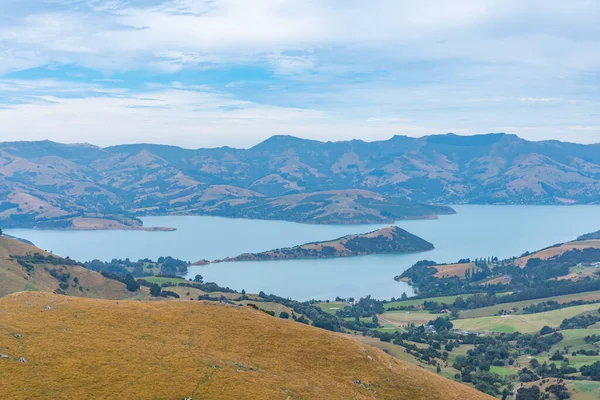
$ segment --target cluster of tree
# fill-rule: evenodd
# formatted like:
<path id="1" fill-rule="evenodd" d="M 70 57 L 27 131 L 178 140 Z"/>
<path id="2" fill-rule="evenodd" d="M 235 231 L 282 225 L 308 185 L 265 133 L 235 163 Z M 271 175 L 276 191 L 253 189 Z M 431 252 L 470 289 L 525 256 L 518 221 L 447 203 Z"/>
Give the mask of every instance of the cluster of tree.
<path id="1" fill-rule="evenodd" d="M 206 282 L 188 281 L 184 281 L 177 284 L 177 286 L 190 287 L 198 289 L 208 293 L 218 292 L 229 293 L 238 293 L 238 292 L 228 287 L 222 287 L 217 284 L 213 282 Z M 246 291 L 242 290 L 241 294 L 244 296 Z M 173 285 L 167 283 L 167 287 Z"/>
<path id="2" fill-rule="evenodd" d="M 592 364 L 587 366 L 584 366 L 580 367 L 580 371 L 582 375 L 583 376 L 588 377 L 593 380 L 596 381 L 600 381 L 600 361 L 597 361 Z"/>
<path id="3" fill-rule="evenodd" d="M 105 271 L 100 272 L 105 278 L 115 280 L 123 283 L 126 285 L 126 289 L 131 292 L 135 292 L 140 289 L 140 284 L 131 274 L 127 274 L 123 276 L 119 276 Z"/>
<path id="4" fill-rule="evenodd" d="M 525 307 L 521 310 L 525 314 L 531 314 L 538 313 L 560 309 L 579 305 L 596 303 L 599 301 L 591 301 L 587 302 L 582 300 L 578 300 L 562 303 L 552 300 L 542 302 Z"/>
<path id="5" fill-rule="evenodd" d="M 99 272 L 107 272 L 119 276 L 123 276 L 130 274 L 135 277 L 143 277 L 157 275 L 169 276 L 186 275 L 189 263 L 169 256 L 166 257 L 161 257 L 155 262 L 148 259 L 141 259 L 135 262 L 128 259 L 123 260 L 119 259 L 114 259 L 108 262 L 103 262 L 97 259 L 84 263 L 83 266 L 91 270 Z"/>
<path id="6" fill-rule="evenodd" d="M 382 301 L 373 299 L 370 295 L 364 298 L 361 298 L 350 306 L 337 310 L 336 314 L 338 317 L 345 318 L 352 317 L 359 318 L 372 317 L 385 311 L 384 305 L 386 301 Z"/>
<path id="7" fill-rule="evenodd" d="M 593 314 L 589 314 L 576 316 L 571 318 L 567 318 L 562 321 L 560 327 L 562 329 L 584 329 L 598 322 L 600 322 L 600 310 L 598 310 L 599 313 Z"/>
<path id="8" fill-rule="evenodd" d="M 306 317 L 312 321 L 313 326 L 332 331 L 338 332 L 342 331 L 342 324 L 344 321 L 334 315 L 328 314 L 321 309 L 307 302 L 301 302 L 273 295 L 267 295 L 261 291 L 258 296 L 265 301 L 281 304 L 291 309 L 296 313 Z"/>
<path id="9" fill-rule="evenodd" d="M 592 350 L 580 349 L 575 352 L 572 352 L 572 356 L 580 355 L 589 356 L 596 356 L 600 355 L 600 352 L 597 350 Z"/>
<path id="10" fill-rule="evenodd" d="M 594 334 L 586 336 L 584 338 L 585 343 L 589 344 L 591 343 L 595 343 L 599 341 L 600 341 L 600 335 Z"/>
<path id="11" fill-rule="evenodd" d="M 19 264 L 23 265 L 22 263 L 38 264 L 53 265 L 75 266 L 76 265 L 83 266 L 83 264 L 73 260 L 68 257 L 62 258 L 51 255 L 44 256 L 43 254 L 37 253 L 20 256 L 12 255 L 11 254 L 10 258 L 16 260 Z"/>
<path id="12" fill-rule="evenodd" d="M 400 275 L 395 277 L 396 280 L 408 279 L 420 289 L 417 298 L 423 298 L 464 294 L 470 294 L 479 292 L 496 293 L 507 291 L 514 292 L 509 295 L 498 297 L 497 303 L 504 303 L 528 300 L 589 291 L 600 290 L 600 279 L 586 278 L 576 281 L 554 279 L 558 276 L 563 276 L 569 273 L 569 269 L 572 265 L 600 261 L 600 249 L 589 248 L 581 250 L 571 250 L 551 259 L 543 260 L 536 258 L 529 259 L 526 266 L 522 268 L 514 264 L 513 260 L 505 260 L 500 263 L 494 258 L 495 263 L 493 270 L 489 270 L 489 263 L 477 260 L 477 268 L 469 273 L 466 279 L 454 276 L 439 278 L 434 276 L 437 271 L 433 266 L 438 265 L 434 262 L 425 260 L 417 263 Z M 481 286 L 481 281 L 490 276 L 510 276 L 510 283 Z"/>

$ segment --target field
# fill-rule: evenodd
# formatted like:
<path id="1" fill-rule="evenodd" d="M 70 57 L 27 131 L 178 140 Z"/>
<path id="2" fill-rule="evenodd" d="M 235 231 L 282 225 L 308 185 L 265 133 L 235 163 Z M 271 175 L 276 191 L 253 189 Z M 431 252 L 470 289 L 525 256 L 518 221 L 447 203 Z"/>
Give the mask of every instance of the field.
<path id="1" fill-rule="evenodd" d="M 568 389 L 573 394 L 571 400 L 596 400 L 600 399 L 600 382 L 584 381 L 569 381 L 567 385 Z"/>
<path id="2" fill-rule="evenodd" d="M 455 264 L 439 265 L 433 267 L 438 271 L 433 275 L 438 278 L 450 277 L 455 276 L 461 278 L 465 277 L 465 274 L 468 269 L 473 269 L 476 265 L 473 263 L 463 263 L 459 264 Z"/>
<path id="3" fill-rule="evenodd" d="M 576 300 L 591 301 L 596 301 L 600 300 L 600 291 L 595 291 L 591 292 L 587 292 L 537 299 L 510 303 L 498 304 L 493 306 L 470 310 L 462 311 L 460 313 L 460 318 L 463 319 L 498 315 L 501 310 L 511 310 L 514 308 L 518 308 L 517 313 L 521 312 L 523 308 L 535 304 L 551 300 L 561 303 L 565 303 Z"/>
<path id="4" fill-rule="evenodd" d="M 571 395 L 570 400 L 596 400 L 600 399 L 600 382 L 571 380 L 564 380 L 569 391 Z M 551 378 L 544 383 L 543 381 L 537 381 L 524 384 L 524 386 L 529 387 L 536 385 L 540 387 L 543 392 L 545 388 L 553 384 L 557 384 L 557 379 Z"/>
<path id="5" fill-rule="evenodd" d="M 598 310 L 599 306 L 596 304 L 588 304 L 540 313 L 532 314 L 501 316 L 484 317 L 463 319 L 453 321 L 454 327 L 468 331 L 487 332 L 510 333 L 517 331 L 523 333 L 528 333 L 540 330 L 543 326 L 558 327 L 565 318 L 570 318 L 579 314 Z"/>
<path id="6" fill-rule="evenodd" d="M 565 355 L 569 360 L 569 365 L 578 369 L 584 365 L 589 365 L 597 361 L 600 361 L 600 356 L 590 356 L 578 354 L 574 356 L 571 353 L 581 349 L 590 350 L 599 350 L 594 344 L 586 344 L 583 338 L 586 336 L 600 333 L 598 330 L 592 329 L 572 329 L 560 331 L 564 337 L 562 341 L 555 345 L 547 352 L 534 356 L 541 363 L 546 362 L 551 363 L 550 357 L 557 351 L 563 351 L 566 347 L 569 353 Z M 529 362 L 529 359 L 523 357 L 519 360 L 521 364 L 525 364 Z"/>
<path id="7" fill-rule="evenodd" d="M 251 308 L 195 301 L 144 302 L 85 299 L 42 293 L 20 293 L 0 299 L 0 352 L 12 358 L 0 360 L 1 369 L 0 390 L 3 399 L 20 399 L 24 397 L 31 399 L 185 399 L 355 399 L 447 399 L 481 400 L 490 398 L 472 389 L 390 356 L 347 335 L 339 334 L 270 316 Z M 26 363 L 16 362 L 22 356 Z"/>
<path id="8" fill-rule="evenodd" d="M 406 326 L 411 323 L 413 323 L 416 325 L 427 323 L 428 321 L 436 319 L 440 315 L 444 314 L 432 314 L 428 312 L 424 311 L 389 311 L 384 313 L 379 316 L 380 321 L 389 323 L 396 326 Z"/>
<path id="9" fill-rule="evenodd" d="M 157 276 L 149 276 L 151 277 L 146 277 L 140 278 L 147 281 L 151 283 L 154 283 L 160 286 L 165 283 L 167 283 L 177 285 L 180 283 L 186 282 L 185 279 L 181 278 L 159 277 Z"/>
<path id="10" fill-rule="evenodd" d="M 411 307 L 409 306 L 417 307 L 422 306 L 426 302 L 433 302 L 451 304 L 455 301 L 458 296 L 454 295 L 455 296 L 445 296 L 425 298 L 415 299 L 411 299 L 389 302 L 384 304 L 384 308 L 387 310 L 391 308 L 402 307 Z M 460 296 L 465 299 L 466 299 L 472 296 L 472 294 L 465 294 Z M 498 293 L 497 296 L 500 297 L 504 295 L 512 293 L 513 292 L 507 292 L 505 293 Z"/>
<path id="11" fill-rule="evenodd" d="M 518 372 L 507 367 L 499 366 L 491 366 L 490 368 L 490 372 L 492 372 L 502 376 L 516 375 L 517 373 Z"/>
<path id="12" fill-rule="evenodd" d="M 334 315 L 337 311 L 345 308 L 348 307 L 348 303 L 342 302 L 321 302 L 314 305 L 320 308 L 324 311 L 330 314 Z"/>
<path id="13" fill-rule="evenodd" d="M 411 299 L 386 303 L 383 305 L 386 310 L 388 309 L 402 306 L 407 307 L 412 306 L 417 307 L 423 305 L 425 301 L 429 301 L 441 303 L 445 303 L 450 304 L 454 302 L 457 296 L 444 296 L 440 297 L 437 297 L 411 300 Z M 469 294 L 462 297 L 469 297 Z"/>

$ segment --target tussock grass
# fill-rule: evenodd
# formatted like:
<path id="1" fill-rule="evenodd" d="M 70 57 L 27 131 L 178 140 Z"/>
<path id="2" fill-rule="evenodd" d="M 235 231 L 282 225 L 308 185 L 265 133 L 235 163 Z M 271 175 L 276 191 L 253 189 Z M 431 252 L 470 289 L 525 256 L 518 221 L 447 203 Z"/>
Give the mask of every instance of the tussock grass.
<path id="1" fill-rule="evenodd" d="M 399 360 L 347 336 L 272 317 L 250 308 L 192 301 L 151 302 L 94 300 L 31 292 L 15 294 L 0 299 L 0 352 L 13 356 L 8 360 L 0 360 L 0 391 L 2 399 L 182 399 L 186 397 L 197 399 L 458 399 L 470 400 L 491 398 L 475 390 Z M 26 357 L 27 363 L 17 363 L 18 357 Z"/>

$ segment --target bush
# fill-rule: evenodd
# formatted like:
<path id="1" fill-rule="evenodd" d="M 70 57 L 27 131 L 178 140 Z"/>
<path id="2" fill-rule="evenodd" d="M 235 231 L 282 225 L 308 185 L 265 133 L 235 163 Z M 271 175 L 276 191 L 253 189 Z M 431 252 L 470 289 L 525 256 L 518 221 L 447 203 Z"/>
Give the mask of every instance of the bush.
<path id="1" fill-rule="evenodd" d="M 154 297 L 159 297 L 161 294 L 161 288 L 160 286 L 156 284 L 152 284 L 150 287 L 150 295 Z"/>

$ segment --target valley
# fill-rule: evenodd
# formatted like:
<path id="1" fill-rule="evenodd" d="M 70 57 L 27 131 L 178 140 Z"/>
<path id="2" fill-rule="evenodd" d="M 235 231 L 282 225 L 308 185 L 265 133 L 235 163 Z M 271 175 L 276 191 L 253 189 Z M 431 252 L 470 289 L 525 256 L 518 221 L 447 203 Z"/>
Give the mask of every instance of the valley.
<path id="1" fill-rule="evenodd" d="M 566 391 L 574 400 L 583 400 L 600 392 L 600 359 L 597 347 L 600 319 L 600 274 L 573 275 L 573 269 L 593 268 L 600 260 L 595 239 L 581 240 L 553 246 L 521 257 L 465 259 L 453 264 L 418 263 L 403 274 L 419 289 L 417 296 L 410 298 L 405 295 L 386 301 L 368 297 L 302 302 L 262 292 L 253 293 L 222 287 L 199 276 L 189 280 L 163 274 L 170 271 L 180 275 L 190 264 L 164 256 L 155 263 L 148 259 L 130 264 L 125 260 L 114 260 L 109 263 L 82 263 L 54 256 L 14 239 L 0 238 L 3 258 L 0 270 L 39 286 L 14 286 L 15 279 L 2 281 L 1 286 L 9 286 L 0 302 L 3 311 L 0 326 L 9 326 L 21 336 L 17 339 L 6 333 L 0 341 L 0 353 L 14 357 L 24 357 L 28 364 L 40 356 L 36 349 L 50 346 L 61 337 L 71 334 L 72 350 L 65 355 L 63 368 L 42 356 L 35 366 L 55 376 L 76 361 L 70 359 L 83 351 L 96 361 L 123 351 L 113 347 L 101 354 L 90 348 L 94 343 L 77 342 L 76 337 L 87 337 L 86 328 L 101 332 L 111 326 L 111 318 L 130 321 L 120 329 L 149 332 L 153 339 L 144 344 L 139 357 L 148 357 L 155 351 L 151 344 L 176 327 L 182 339 L 171 338 L 167 341 L 171 356 L 167 367 L 185 374 L 203 374 L 198 368 L 210 368 L 201 386 L 209 393 L 222 378 L 239 382 L 230 374 L 250 374 L 249 381 L 240 375 L 239 385 L 262 392 L 268 398 L 270 389 L 281 385 L 277 379 L 289 381 L 286 391 L 316 398 L 326 398 L 322 388 L 353 394 L 357 399 L 364 395 L 387 398 L 387 384 L 391 393 L 411 392 L 410 385 L 394 386 L 394 366 L 384 378 L 371 368 L 362 374 L 358 366 L 350 371 L 331 371 L 338 376 L 347 376 L 334 387 L 315 378 L 310 389 L 294 382 L 305 361 L 323 370 L 348 362 L 335 357 L 352 357 L 354 346 L 366 346 L 367 362 L 379 362 L 380 357 L 395 357 L 401 382 L 408 376 L 412 363 L 428 377 L 410 378 L 420 383 L 425 398 L 477 398 L 475 394 L 458 388 L 443 395 L 437 390 L 432 377 L 457 381 L 498 398 L 505 398 L 517 390 L 517 400 L 528 390 L 541 386 L 553 398 Z M 322 365 L 311 361 L 315 355 L 305 354 L 306 360 L 295 361 L 284 353 L 289 377 L 276 378 L 281 360 L 265 357 L 266 351 L 250 352 L 244 357 L 222 351 L 218 345 L 207 348 L 202 342 L 215 332 L 223 332 L 220 318 L 226 321 L 232 334 L 222 337 L 228 344 L 240 340 L 233 332 L 252 331 L 252 324 L 261 325 L 261 338 L 268 338 L 271 323 L 275 333 L 285 331 L 288 342 L 276 344 L 297 353 L 295 346 L 312 339 L 312 332 L 333 331 L 322 339 L 328 348 L 312 347 L 313 351 L 328 360 Z M 116 379 L 115 389 L 144 393 L 145 380 L 159 373 L 152 362 L 141 368 L 137 357 L 128 357 L 126 362 L 137 366 L 138 385 L 123 387 L 128 380 Z M 81 269 L 96 276 L 100 286 L 117 288 L 115 293 L 82 290 L 71 285 L 75 278 L 82 279 Z M 42 318 L 53 334 L 44 336 L 47 343 L 36 339 L 26 340 L 36 328 L 37 319 L 14 319 L 40 309 L 45 313 Z M 27 390 L 55 392 L 54 381 L 41 380 Z M 12 365 L 9 358 L 7 370 L 13 383 L 26 378 Z M 495 274 L 511 275 L 508 281 L 485 285 Z M 184 327 L 180 322 L 186 312 L 195 315 L 194 323 Z M 198 366 L 180 367 L 175 360 L 186 360 L 193 356 Z M 188 383 L 177 385 L 184 397 L 193 388 Z M 83 299 L 85 297 L 119 299 L 118 303 Z M 41 270 L 56 278 L 45 287 L 39 284 L 47 279 Z M 148 318 L 160 322 L 153 328 L 143 326 Z M 338 337 L 346 347 L 343 351 L 331 343 Z M 77 315 L 64 331 L 66 314 Z M 74 388 L 67 383 L 62 389 L 67 397 Z M 155 388 L 167 396 L 173 388 Z M 131 288 L 131 274 L 138 275 L 134 280 L 138 285 Z M 33 266 L 32 274 L 26 279 L 29 262 Z M 67 290 L 60 296 L 62 287 L 61 283 L 67 283 Z M 102 274 L 84 268 L 102 268 Z M 52 274 L 49 265 L 61 266 Z M 202 321 L 210 316 L 212 322 L 207 326 Z M 105 321 L 103 325 L 94 325 L 93 321 Z M 449 390 L 449 383 L 439 383 Z M 10 384 L 4 390 L 15 390 Z M 411 398 L 422 398 L 412 392 Z M 121 333 L 111 333 L 116 339 Z"/>

